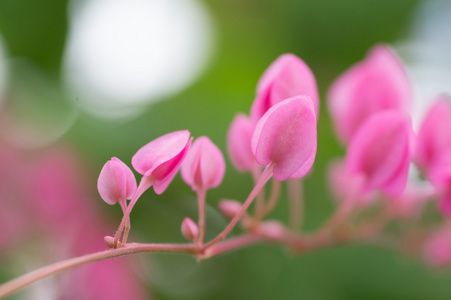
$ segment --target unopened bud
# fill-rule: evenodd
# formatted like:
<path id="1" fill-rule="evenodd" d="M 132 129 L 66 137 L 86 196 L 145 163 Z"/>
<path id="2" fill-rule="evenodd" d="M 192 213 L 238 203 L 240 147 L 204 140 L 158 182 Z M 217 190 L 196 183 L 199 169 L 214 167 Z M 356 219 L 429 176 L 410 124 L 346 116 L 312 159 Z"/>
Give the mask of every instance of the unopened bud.
<path id="1" fill-rule="evenodd" d="M 181 230 L 184 237 L 189 240 L 196 241 L 198 238 L 199 233 L 199 229 L 195 222 L 189 218 L 185 218 L 183 222 L 182 223 Z"/>
<path id="2" fill-rule="evenodd" d="M 240 211 L 242 204 L 239 202 L 235 200 L 231 200 L 225 199 L 226 200 L 221 200 L 219 203 L 219 209 L 223 215 L 227 218 L 231 219 Z"/>
<path id="3" fill-rule="evenodd" d="M 278 239 L 284 236 L 285 232 L 285 227 L 281 222 L 273 220 L 269 221 L 266 221 L 262 223 L 261 223 L 260 227 L 261 229 L 261 233 L 266 237 L 272 239 Z"/>
<path id="4" fill-rule="evenodd" d="M 114 238 L 110 236 L 105 236 L 104 239 L 105 244 L 110 248 L 113 248 L 114 244 Z"/>

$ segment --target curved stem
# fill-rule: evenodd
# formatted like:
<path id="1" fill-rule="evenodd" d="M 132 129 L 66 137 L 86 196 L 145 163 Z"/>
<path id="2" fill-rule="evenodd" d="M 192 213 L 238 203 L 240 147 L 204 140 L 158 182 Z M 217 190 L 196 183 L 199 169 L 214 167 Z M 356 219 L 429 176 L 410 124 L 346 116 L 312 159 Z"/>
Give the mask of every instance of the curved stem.
<path id="1" fill-rule="evenodd" d="M 327 235 L 332 231 L 340 226 L 343 222 L 352 212 L 358 199 L 357 196 L 357 192 L 352 195 L 348 198 L 343 200 L 343 201 L 340 205 L 327 221 L 321 226 L 316 235 L 320 238 L 323 236 Z"/>
<path id="2" fill-rule="evenodd" d="M 129 216 L 131 212 L 132 209 L 141 195 L 153 184 L 153 179 L 147 176 L 143 176 L 138 187 L 129 204 L 127 208 L 127 211 L 125 212 L 118 229 L 114 237 L 113 244 L 113 248 L 117 248 L 119 238 L 121 235 L 123 230 L 126 223 L 127 222 L 129 222 Z M 125 238 L 129 235 L 127 230 L 124 234 Z M 121 243 L 125 245 L 125 242 Z"/>
<path id="3" fill-rule="evenodd" d="M 258 220 L 260 215 L 261 216 L 264 212 L 265 202 L 265 191 L 263 188 L 258 194 L 256 198 L 254 213 L 255 218 Z M 252 169 L 252 173 L 254 182 L 254 184 L 257 184 L 259 177 L 260 179 L 261 173 L 261 166 L 256 163 L 254 163 L 254 165 Z"/>
<path id="4" fill-rule="evenodd" d="M 265 208 L 264 214 L 262 214 L 261 219 L 267 216 L 275 207 L 278 201 L 280 194 L 281 182 L 273 178 L 272 181 L 271 193 L 269 199 Z"/>
<path id="5" fill-rule="evenodd" d="M 89 263 L 126 255 L 145 252 L 162 252 L 185 253 L 195 254 L 197 250 L 193 244 L 136 244 L 132 243 L 120 248 L 107 250 L 100 252 L 89 254 L 59 262 L 46 266 L 26 274 L 0 285 L 0 298 L 5 297 L 26 286 L 38 280 L 56 273 L 83 265 Z"/>
<path id="6" fill-rule="evenodd" d="M 274 166 L 271 162 L 271 164 L 267 166 L 261 175 L 257 183 L 254 187 L 250 193 L 248 197 L 241 207 L 240 211 L 233 218 L 223 231 L 207 244 L 204 247 L 205 250 L 226 237 L 245 213 L 247 209 L 251 204 L 254 199 L 272 175 L 273 170 Z"/>
<path id="7" fill-rule="evenodd" d="M 124 237 L 123 235 L 122 243 L 125 244 L 126 244 L 128 236 L 129 230 L 131 229 L 131 225 L 129 217 L 128 220 L 125 226 Z M 124 216 L 127 210 L 127 206 L 126 201 L 120 201 L 119 203 L 123 212 Z"/>

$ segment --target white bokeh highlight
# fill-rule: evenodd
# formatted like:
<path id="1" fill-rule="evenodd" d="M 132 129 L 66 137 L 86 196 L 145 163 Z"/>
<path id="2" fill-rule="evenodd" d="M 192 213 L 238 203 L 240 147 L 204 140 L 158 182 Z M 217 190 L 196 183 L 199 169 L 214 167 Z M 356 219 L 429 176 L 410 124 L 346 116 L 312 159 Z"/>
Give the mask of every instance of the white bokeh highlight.
<path id="1" fill-rule="evenodd" d="M 451 94 L 451 1 L 447 0 L 430 0 L 422 3 L 419 7 L 413 19 L 410 38 L 400 43 L 395 47 L 406 64 L 408 74 L 412 82 L 414 95 L 413 107 L 411 111 L 414 129 L 418 129 L 425 114 L 437 97 L 439 95 L 444 93 Z"/>
<path id="2" fill-rule="evenodd" d="M 95 115 L 103 117 L 124 117 L 142 111 L 143 105 L 163 98 L 180 91 L 190 85 L 206 67 L 212 52 L 212 22 L 206 9 L 201 2 L 194 0 L 92 0 L 86 1 L 74 0 L 72 4 L 70 32 L 65 57 L 64 75 L 69 87 L 83 109 Z"/>

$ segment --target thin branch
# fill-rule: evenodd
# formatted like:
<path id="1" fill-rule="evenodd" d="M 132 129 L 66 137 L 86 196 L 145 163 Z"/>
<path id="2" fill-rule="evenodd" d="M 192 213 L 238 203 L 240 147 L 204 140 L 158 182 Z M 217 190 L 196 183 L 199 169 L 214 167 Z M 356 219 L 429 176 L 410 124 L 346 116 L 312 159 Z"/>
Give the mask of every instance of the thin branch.
<path id="1" fill-rule="evenodd" d="M 111 258 L 128 255 L 136 253 L 153 252 L 190 253 L 194 255 L 197 251 L 193 244 L 139 244 L 131 243 L 124 247 L 90 254 L 89 254 L 58 262 L 41 268 L 16 278 L 0 285 L 0 298 L 5 297 L 30 284 L 45 277 L 86 264 Z"/>

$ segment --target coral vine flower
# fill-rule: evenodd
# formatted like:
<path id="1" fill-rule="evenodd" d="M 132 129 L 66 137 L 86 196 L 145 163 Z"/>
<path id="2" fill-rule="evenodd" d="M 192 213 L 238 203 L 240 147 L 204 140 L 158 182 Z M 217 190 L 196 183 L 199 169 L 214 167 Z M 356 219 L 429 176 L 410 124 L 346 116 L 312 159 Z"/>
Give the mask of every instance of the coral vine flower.
<path id="1" fill-rule="evenodd" d="M 428 178 L 434 187 L 435 187 L 437 196 L 439 200 L 438 206 L 440 211 L 449 218 L 451 218 L 451 152 L 446 152 L 448 153 L 443 153 L 440 157 L 436 159 L 434 165 L 430 166 L 430 170 L 428 174 Z"/>
<path id="2" fill-rule="evenodd" d="M 98 190 L 101 197 L 107 204 L 113 205 L 118 202 L 124 201 L 127 199 L 131 199 L 137 188 L 136 180 L 130 168 L 117 158 L 115 157 L 106 163 L 102 169 L 98 179 Z"/>
<path id="3" fill-rule="evenodd" d="M 351 68 L 338 78 L 333 84 L 329 92 L 328 100 L 329 108 L 334 123 L 334 127 L 339 138 L 345 143 L 349 142 L 354 134 L 367 118 L 375 113 L 386 110 L 397 109 L 407 113 L 410 106 L 411 98 L 411 87 L 405 71 L 399 59 L 391 50 L 388 46 L 380 45 L 372 48 L 364 61 L 357 64 Z"/>
<path id="4" fill-rule="evenodd" d="M 312 100 L 315 114 L 318 115 L 319 109 L 319 100 L 316 82 L 315 78 L 309 67 L 305 63 L 305 62 L 295 55 L 291 54 L 284 54 L 277 58 L 267 69 L 259 80 L 257 88 L 257 96 L 251 108 L 251 118 L 256 123 L 266 112 L 269 108 L 285 99 L 299 95 L 308 95 Z"/>
<path id="5" fill-rule="evenodd" d="M 258 163 L 263 166 L 274 164 L 273 175 L 276 180 L 283 181 L 290 177 L 297 178 L 304 176 L 310 170 L 315 158 L 317 146 L 317 140 L 316 117 L 313 104 L 309 96 L 297 96 L 283 101 L 270 108 L 258 122 L 252 138 L 252 150 Z"/>
<path id="6" fill-rule="evenodd" d="M 368 119 L 356 133 L 351 141 L 346 157 L 346 166 L 348 171 L 352 174 L 365 176 L 362 192 L 367 192 L 376 189 L 382 189 L 384 193 L 390 196 L 399 196 L 403 191 L 406 185 L 409 166 L 413 151 L 413 135 L 410 117 L 398 111 L 393 111 L 381 112 Z"/>
<path id="7" fill-rule="evenodd" d="M 254 125 L 250 119 L 246 115 L 242 114 L 237 114 L 233 120 L 230 126 L 227 136 L 227 147 L 228 153 L 232 163 L 238 171 L 251 171 L 254 165 L 256 164 L 254 155 L 251 148 L 251 140 L 254 129 Z"/>
<path id="8" fill-rule="evenodd" d="M 143 175 L 146 182 L 143 189 L 147 188 L 152 184 L 157 195 L 163 193 L 176 174 L 180 165 L 187 154 L 193 138 L 190 139 L 190 131 L 184 130 L 170 133 L 162 136 L 150 142 L 139 150 L 137 152 L 132 159 L 132 164 L 136 171 Z M 143 190 L 140 191 L 142 194 Z"/>
<path id="9" fill-rule="evenodd" d="M 437 99 L 434 105 L 428 111 L 422 123 L 417 136 L 418 140 L 415 156 L 415 161 L 421 169 L 427 173 L 434 172 L 430 169 L 435 165 L 438 165 L 437 162 L 440 158 L 443 155 L 451 152 L 451 131 L 449 130 L 449 126 L 451 118 L 451 98 L 446 95 L 440 95 Z"/>
<path id="10" fill-rule="evenodd" d="M 225 162 L 222 154 L 218 147 L 206 136 L 202 136 L 195 140 L 188 154 L 181 167 L 181 176 L 186 183 L 191 186 L 194 191 L 207 189 L 217 187 L 221 182 L 223 178 L 225 170 Z"/>

